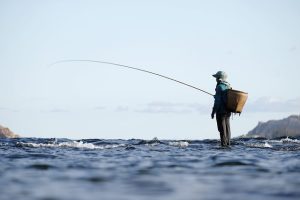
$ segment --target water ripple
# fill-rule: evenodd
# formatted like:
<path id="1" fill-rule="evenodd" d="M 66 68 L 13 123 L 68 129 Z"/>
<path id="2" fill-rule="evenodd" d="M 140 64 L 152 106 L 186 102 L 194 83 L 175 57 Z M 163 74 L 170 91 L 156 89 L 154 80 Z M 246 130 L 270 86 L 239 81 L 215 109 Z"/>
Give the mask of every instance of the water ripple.
<path id="1" fill-rule="evenodd" d="M 152 140 L 143 140 L 139 139 L 123 140 L 87 139 L 77 140 L 51 138 L 47 139 L 39 138 L 20 138 L 18 139 L 0 139 L 0 157 L 1 161 L 0 170 L 0 185 L 6 187 L 0 187 L 1 199 L 22 199 L 39 200 L 45 198 L 74 200 L 85 199 L 130 199 L 137 200 L 160 199 L 166 200 L 195 199 L 217 199 L 221 197 L 225 199 L 264 199 L 269 200 L 278 199 L 298 199 L 300 182 L 300 147 L 299 138 L 281 138 L 270 140 L 263 138 L 236 138 L 232 140 L 232 146 L 228 148 L 221 148 L 219 140 L 160 140 L 156 137 Z"/>

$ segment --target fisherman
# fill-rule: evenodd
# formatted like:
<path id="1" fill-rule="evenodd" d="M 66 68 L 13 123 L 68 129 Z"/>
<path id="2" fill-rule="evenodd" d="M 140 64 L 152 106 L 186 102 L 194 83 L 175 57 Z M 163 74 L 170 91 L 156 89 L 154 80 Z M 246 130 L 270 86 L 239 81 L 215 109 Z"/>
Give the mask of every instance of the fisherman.
<path id="1" fill-rule="evenodd" d="M 216 78 L 217 85 L 216 86 L 215 90 L 216 92 L 214 96 L 214 104 L 211 115 L 211 117 L 213 120 L 216 113 L 216 118 L 218 130 L 220 134 L 221 144 L 221 146 L 229 146 L 230 144 L 231 131 L 230 130 L 230 121 L 231 112 L 227 110 L 226 105 L 227 90 L 231 88 L 230 84 L 226 81 L 227 77 L 226 73 L 222 71 L 218 71 L 215 75 L 211 75 Z"/>

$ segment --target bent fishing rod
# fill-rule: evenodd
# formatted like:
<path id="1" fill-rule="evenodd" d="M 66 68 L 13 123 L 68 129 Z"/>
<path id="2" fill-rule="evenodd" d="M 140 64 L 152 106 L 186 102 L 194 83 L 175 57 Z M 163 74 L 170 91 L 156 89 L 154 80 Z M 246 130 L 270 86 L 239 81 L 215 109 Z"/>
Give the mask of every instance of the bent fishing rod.
<path id="1" fill-rule="evenodd" d="M 122 67 L 147 73 L 161 77 L 178 83 L 192 88 L 200 91 L 209 95 L 214 96 L 214 95 L 206 91 L 191 85 L 175 79 L 173 78 L 168 77 L 157 73 L 142 69 L 125 65 L 121 64 L 104 61 L 93 60 L 81 59 L 71 59 L 69 60 L 60 60 L 49 65 L 49 67 L 50 67 L 57 64 L 71 62 L 88 62 L 104 64 L 112 65 Z"/>

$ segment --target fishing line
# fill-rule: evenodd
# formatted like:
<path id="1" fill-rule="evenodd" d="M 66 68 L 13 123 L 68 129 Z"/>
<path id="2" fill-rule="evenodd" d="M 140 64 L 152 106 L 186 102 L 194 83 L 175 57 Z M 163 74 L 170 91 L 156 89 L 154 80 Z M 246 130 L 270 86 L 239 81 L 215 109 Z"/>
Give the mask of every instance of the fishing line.
<path id="1" fill-rule="evenodd" d="M 200 91 L 209 95 L 214 96 L 214 95 L 206 91 L 199 88 L 183 82 L 167 76 L 162 75 L 157 73 L 142 69 L 125 65 L 116 63 L 109 62 L 103 61 L 94 60 L 78 59 L 74 59 L 70 60 L 61 60 L 56 62 L 49 65 L 49 67 L 55 65 L 62 63 L 73 62 L 87 62 L 98 63 L 112 65 L 127 68 L 143 72 L 158 76 L 164 78 L 178 83 L 192 88 Z"/>

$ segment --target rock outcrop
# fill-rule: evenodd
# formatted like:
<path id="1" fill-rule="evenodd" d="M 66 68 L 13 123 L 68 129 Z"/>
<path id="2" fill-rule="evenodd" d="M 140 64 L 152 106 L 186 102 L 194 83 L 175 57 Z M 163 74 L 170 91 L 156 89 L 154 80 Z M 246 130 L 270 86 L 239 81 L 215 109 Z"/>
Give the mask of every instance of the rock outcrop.
<path id="1" fill-rule="evenodd" d="M 254 137 L 264 137 L 269 139 L 281 137 L 299 137 L 300 135 L 300 115 L 293 115 L 288 117 L 281 120 L 272 120 L 262 123 L 264 122 L 259 122 L 257 126 L 247 134 L 247 136 Z"/>
<path id="2" fill-rule="evenodd" d="M 0 138 L 17 138 L 20 136 L 14 133 L 8 128 L 4 127 L 0 125 Z"/>

